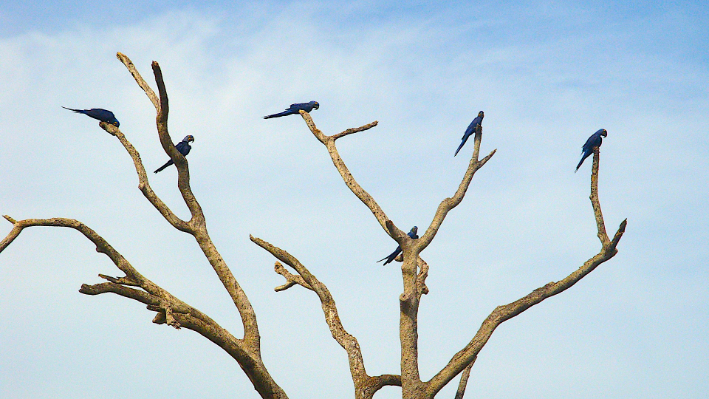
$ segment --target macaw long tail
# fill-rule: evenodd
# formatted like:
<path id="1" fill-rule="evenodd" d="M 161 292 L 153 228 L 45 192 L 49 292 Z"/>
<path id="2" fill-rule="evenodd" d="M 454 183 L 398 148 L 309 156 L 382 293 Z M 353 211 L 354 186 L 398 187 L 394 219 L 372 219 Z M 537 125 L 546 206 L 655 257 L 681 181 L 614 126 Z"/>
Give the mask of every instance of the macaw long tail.
<path id="1" fill-rule="evenodd" d="M 575 170 L 575 174 L 576 173 L 585 160 L 590 154 L 587 154 L 582 157 Z"/>
<path id="2" fill-rule="evenodd" d="M 456 151 L 454 157 L 458 155 L 457 154 L 462 148 L 466 142 L 467 141 L 467 137 L 464 137 L 460 145 Z"/>
<path id="3" fill-rule="evenodd" d="M 62 108 L 73 111 L 73 112 L 80 113 L 86 113 L 82 111 L 85 111 L 83 110 L 69 108 L 62 106 Z"/>
<path id="4" fill-rule="evenodd" d="M 289 115 L 293 114 L 293 112 L 288 110 L 284 111 L 279 113 L 266 116 L 264 116 L 264 119 L 275 118 Z"/>
<path id="5" fill-rule="evenodd" d="M 163 170 L 173 164 L 173 161 L 171 160 L 167 162 L 162 166 L 154 171 L 154 173 L 157 173 Z"/>

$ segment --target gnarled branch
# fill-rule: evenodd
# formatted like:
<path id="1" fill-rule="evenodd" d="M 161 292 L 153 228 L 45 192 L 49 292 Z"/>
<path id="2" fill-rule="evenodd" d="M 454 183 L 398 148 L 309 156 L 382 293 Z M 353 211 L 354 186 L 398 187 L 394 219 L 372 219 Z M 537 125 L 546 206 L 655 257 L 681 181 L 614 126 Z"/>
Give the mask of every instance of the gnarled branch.
<path id="1" fill-rule="evenodd" d="M 200 248 L 210 263 L 238 310 L 243 324 L 246 343 L 254 353 L 260 354 L 260 336 L 254 310 L 248 298 L 214 245 L 207 231 L 205 218 L 200 205 L 191 190 L 188 164 L 186 159 L 175 147 L 169 134 L 168 127 L 169 102 L 161 69 L 158 63 L 154 61 L 151 65 L 158 89 L 159 99 L 139 74 L 128 57 L 119 53 L 118 58 L 124 63 L 135 79 L 138 84 L 146 93 L 156 107 L 157 112 L 156 123 L 159 139 L 164 151 L 168 154 L 175 164 L 178 171 L 178 188 L 191 214 L 190 222 L 181 221 L 162 203 L 149 186 L 146 174 L 138 153 L 123 135 L 116 135 L 134 160 L 140 181 L 139 187 L 148 200 L 154 205 L 173 226 L 194 236 Z"/>
<path id="2" fill-rule="evenodd" d="M 199 333 L 224 349 L 238 362 L 262 397 L 283 399 L 287 397 L 285 393 L 275 382 L 266 369 L 261 358 L 260 339 L 255 313 L 248 299 L 209 237 L 203 212 L 189 186 L 189 169 L 186 159 L 173 145 L 167 128 L 169 104 L 161 69 L 156 61 L 151 64 L 158 88 L 159 98 L 150 88 L 140 75 L 128 57 L 118 52 L 117 56 L 126 67 L 157 109 L 156 122 L 159 139 L 164 150 L 174 162 L 178 171 L 178 187 L 183 198 L 192 215 L 189 221 L 182 220 L 175 215 L 150 187 L 145 169 L 139 154 L 118 127 L 100 122 L 101 127 L 119 140 L 133 160 L 139 179 L 139 188 L 143 194 L 173 227 L 192 235 L 230 295 L 240 314 L 244 328 L 244 339 L 237 339 L 206 315 L 181 301 L 137 272 L 127 260 L 94 231 L 76 220 L 61 218 L 16 220 L 8 216 L 4 217 L 13 225 L 13 229 L 0 243 L 0 252 L 16 239 L 24 228 L 34 226 L 51 226 L 72 228 L 82 233 L 96 245 L 97 251 L 106 254 L 126 276 L 117 278 L 99 275 L 109 282 L 92 285 L 83 284 L 79 291 L 90 296 L 110 292 L 144 303 L 149 309 L 158 313 L 153 321 L 157 323 L 165 323 L 176 328 L 184 327 Z"/>
<path id="3" fill-rule="evenodd" d="M 400 385 L 401 381 L 400 377 L 390 375 L 372 376 L 367 375 L 360 347 L 356 338 L 347 332 L 341 322 L 334 299 L 326 286 L 317 279 L 299 260 L 289 253 L 259 238 L 250 236 L 251 241 L 267 251 L 282 262 L 291 267 L 297 272 L 299 276 L 293 276 L 277 261 L 275 269 L 277 273 L 285 277 L 287 281 L 285 285 L 275 288 L 277 292 L 297 284 L 314 292 L 318 295 L 324 315 L 332 336 L 347 353 L 351 375 L 355 385 L 355 395 L 357 399 L 369 399 L 380 389 L 386 385 Z"/>

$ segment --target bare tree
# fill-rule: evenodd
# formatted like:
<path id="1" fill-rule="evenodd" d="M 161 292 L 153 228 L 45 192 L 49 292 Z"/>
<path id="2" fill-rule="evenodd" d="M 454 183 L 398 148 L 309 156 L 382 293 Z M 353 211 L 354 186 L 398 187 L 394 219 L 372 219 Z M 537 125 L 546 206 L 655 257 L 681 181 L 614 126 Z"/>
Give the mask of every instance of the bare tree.
<path id="1" fill-rule="evenodd" d="M 321 282 L 293 255 L 259 238 L 251 236 L 253 242 L 276 257 L 275 272 L 283 276 L 286 282 L 274 290 L 282 291 L 297 285 L 314 292 L 320 300 L 326 323 L 333 337 L 346 352 L 357 399 L 369 399 L 384 386 L 401 386 L 404 399 L 432 398 L 455 377 L 462 373 L 455 399 L 463 398 L 470 372 L 478 354 L 498 326 L 544 300 L 569 288 L 597 267 L 615 255 L 627 221 L 623 221 L 612 239 L 607 235 L 598 197 L 599 148 L 594 149 L 590 198 L 595 217 L 601 248 L 599 252 L 562 280 L 549 283 L 514 302 L 495 308 L 466 346 L 455 353 L 447 365 L 426 382 L 421 380 L 419 370 L 417 314 L 422 296 L 429 292 L 426 282 L 429 266 L 419 255 L 434 239 L 449 211 L 460 204 L 476 172 L 491 159 L 495 150 L 480 160 L 479 155 L 483 128 L 478 125 L 474 140 L 474 151 L 467 170 L 456 192 L 441 202 L 430 224 L 420 239 L 412 239 L 393 223 L 373 198 L 356 181 L 339 155 L 335 144 L 337 139 L 376 127 L 377 121 L 327 137 L 319 130 L 308 113 L 300 111 L 301 115 L 312 133 L 326 148 L 335 167 L 348 187 L 369 209 L 387 234 L 401 246 L 402 252 L 396 260 L 402 262 L 403 292 L 400 296 L 400 321 L 401 369 L 399 374 L 368 375 L 358 340 L 346 331 L 340 319 L 334 299 L 325 284 Z M 3 215 L 14 227 L 0 243 L 0 253 L 26 228 L 36 226 L 69 227 L 80 232 L 95 245 L 97 251 L 106 255 L 125 276 L 115 277 L 98 274 L 108 282 L 93 285 L 83 284 L 79 292 L 89 295 L 112 293 L 144 303 L 149 310 L 156 312 L 153 322 L 193 330 L 219 346 L 238 362 L 262 398 L 288 398 L 270 374 L 261 357 L 260 336 L 255 313 L 248 298 L 233 275 L 208 234 L 204 214 L 190 187 L 188 161 L 176 150 L 167 128 L 169 107 L 167 93 L 158 62 L 151 63 L 159 94 L 155 95 L 128 57 L 118 52 L 117 57 L 123 63 L 156 108 L 156 124 L 160 143 L 178 169 L 178 188 L 192 216 L 189 220 L 179 219 L 151 188 L 139 153 L 116 126 L 101 122 L 100 127 L 118 139 L 132 158 L 139 180 L 138 188 L 159 213 L 176 229 L 192 235 L 230 296 L 241 318 L 245 335 L 238 339 L 208 316 L 168 292 L 138 272 L 127 260 L 96 232 L 77 220 L 61 218 L 16 220 L 9 216 Z M 283 264 L 293 269 L 297 274 L 291 273 Z"/>

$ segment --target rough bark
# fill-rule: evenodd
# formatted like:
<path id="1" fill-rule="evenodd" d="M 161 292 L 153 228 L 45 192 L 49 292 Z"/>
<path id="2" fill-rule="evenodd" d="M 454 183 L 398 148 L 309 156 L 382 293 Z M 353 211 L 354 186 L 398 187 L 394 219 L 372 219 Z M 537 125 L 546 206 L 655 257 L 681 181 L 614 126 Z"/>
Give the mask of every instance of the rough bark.
<path id="1" fill-rule="evenodd" d="M 99 276 L 109 282 L 94 285 L 82 284 L 80 292 L 87 295 L 97 295 L 105 293 L 114 293 L 146 304 L 148 309 L 157 313 L 153 321 L 158 324 L 167 324 L 178 329 L 182 327 L 195 331 L 219 346 L 238 362 L 262 398 L 283 399 L 288 397 L 268 372 L 261 358 L 260 337 L 255 313 L 249 300 L 209 236 L 204 215 L 198 201 L 191 190 L 188 163 L 185 157 L 177 151 L 169 134 L 168 125 L 169 103 L 161 69 L 157 62 L 151 63 L 158 90 L 158 96 L 148 85 L 127 56 L 118 52 L 117 57 L 125 66 L 156 108 L 156 124 L 159 140 L 165 152 L 175 164 L 178 172 L 178 189 L 191 215 L 190 220 L 182 220 L 160 199 L 150 186 L 147 174 L 138 152 L 118 127 L 101 122 L 100 127 L 118 139 L 132 158 L 139 180 L 138 188 L 145 197 L 174 228 L 192 235 L 231 298 L 240 315 L 245 335 L 239 340 L 206 315 L 177 298 L 142 275 L 117 251 L 97 233 L 79 221 L 64 218 L 15 220 L 8 216 L 3 216 L 13 225 L 13 229 L 0 243 L 0 253 L 13 242 L 24 228 L 38 226 L 67 227 L 77 230 L 96 245 L 97 251 L 108 256 L 125 275 L 121 277 Z"/>

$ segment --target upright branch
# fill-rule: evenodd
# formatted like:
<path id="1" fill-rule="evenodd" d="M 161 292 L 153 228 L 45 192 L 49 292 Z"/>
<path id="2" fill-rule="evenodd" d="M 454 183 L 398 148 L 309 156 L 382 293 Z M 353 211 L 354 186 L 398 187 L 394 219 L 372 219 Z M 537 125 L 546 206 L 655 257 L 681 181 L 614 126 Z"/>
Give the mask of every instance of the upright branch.
<path id="1" fill-rule="evenodd" d="M 355 398 L 360 399 L 371 399 L 375 393 L 385 385 L 401 385 L 401 378 L 396 375 L 384 375 L 372 377 L 367 374 L 360 347 L 356 338 L 347 332 L 341 322 L 334 299 L 326 286 L 322 283 L 296 258 L 289 253 L 259 238 L 250 236 L 250 240 L 296 271 L 299 275 L 294 275 L 287 271 L 280 262 L 276 262 L 275 271 L 286 279 L 286 284 L 276 287 L 276 291 L 283 291 L 295 285 L 299 285 L 314 292 L 320 300 L 325 319 L 332 336 L 347 353 L 351 374 L 355 387 Z"/>
<path id="2" fill-rule="evenodd" d="M 472 367 L 474 364 L 476 359 L 473 359 L 463 372 L 460 379 L 458 388 L 455 395 L 454 399 L 463 399 L 464 394 L 467 387 L 467 383 L 471 372 Z"/>
<path id="3" fill-rule="evenodd" d="M 472 364 L 496 328 L 502 323 L 520 314 L 535 305 L 550 297 L 558 294 L 571 287 L 591 272 L 598 266 L 615 256 L 618 252 L 616 248 L 625 231 L 627 219 L 622 221 L 612 240 L 608 240 L 605 231 L 604 223 L 600 208 L 597 185 L 598 181 L 598 173 L 599 153 L 597 149 L 594 153 L 594 159 L 591 182 L 591 200 L 602 246 L 598 253 L 586 261 L 583 265 L 561 280 L 556 282 L 551 282 L 533 291 L 529 294 L 509 304 L 497 307 L 483 322 L 481 326 L 470 342 L 463 349 L 456 353 L 446 366 L 430 380 L 426 383 L 425 398 L 431 398 L 454 377 Z"/>
<path id="4" fill-rule="evenodd" d="M 392 221 L 388 219 L 374 199 L 357 183 L 340 157 L 335 144 L 338 138 L 373 127 L 377 122 L 354 129 L 349 129 L 339 134 L 327 137 L 316 127 L 308 112 L 300 113 L 311 131 L 319 141 L 325 145 L 335 166 L 348 187 L 369 209 L 383 228 L 401 247 L 403 290 L 400 300 L 401 379 L 404 398 L 420 397 L 426 386 L 420 381 L 418 362 L 418 347 L 417 316 L 420 298 L 429 291 L 425 283 L 429 268 L 425 261 L 419 257 L 420 252 L 428 246 L 435 236 L 448 212 L 461 202 L 476 172 L 494 155 L 495 150 L 480 161 L 479 154 L 482 137 L 482 127 L 478 125 L 475 134 L 473 155 L 465 175 L 458 189 L 452 198 L 447 198 L 440 204 L 431 224 L 421 239 L 413 240 L 396 227 Z M 284 289 L 299 283 L 297 279 L 282 273 L 288 281 L 279 288 Z"/>
<path id="5" fill-rule="evenodd" d="M 486 164 L 492 157 L 496 153 L 496 149 L 481 160 L 478 159 L 482 137 L 482 126 L 477 124 L 474 140 L 474 151 L 465 174 L 457 190 L 453 196 L 445 199 L 440 203 L 430 225 L 421 238 L 416 243 L 421 251 L 429 245 L 437 233 L 449 211 L 459 205 L 462 201 L 476 172 Z"/>
<path id="6" fill-rule="evenodd" d="M 160 103 L 156 117 L 156 124 L 161 145 L 167 154 L 174 163 L 178 171 L 178 188 L 192 216 L 191 222 L 197 230 L 205 226 L 205 219 L 202 210 L 191 189 L 189 171 L 187 160 L 176 148 L 169 134 L 168 125 L 169 103 L 167 93 L 163 79 L 162 72 L 158 63 L 153 60 L 152 67 L 159 93 Z"/>
<path id="7" fill-rule="evenodd" d="M 418 348 L 418 325 L 417 319 L 421 295 L 429 291 L 425 286 L 425 278 L 428 272 L 428 265 L 420 258 L 420 254 L 432 241 L 446 216 L 448 212 L 460 204 L 474 176 L 475 172 L 484 166 L 491 157 L 495 154 L 495 150 L 479 161 L 479 154 L 482 137 L 482 125 L 477 125 L 475 133 L 473 154 L 467 170 L 456 192 L 453 197 L 444 199 L 439 206 L 429 227 L 420 239 L 412 241 L 409 247 L 402 245 L 403 257 L 402 271 L 403 287 L 403 292 L 400 298 L 400 322 L 401 368 L 403 397 L 408 398 L 421 398 L 427 388 L 420 378 Z"/>
<path id="8" fill-rule="evenodd" d="M 601 209 L 600 202 L 598 196 L 598 173 L 600 158 L 600 147 L 595 147 L 593 150 L 594 155 L 593 160 L 591 182 L 591 193 L 589 197 L 592 204 L 593 209 L 598 231 L 598 237 L 604 247 L 610 244 L 610 240 L 607 234 Z"/>

